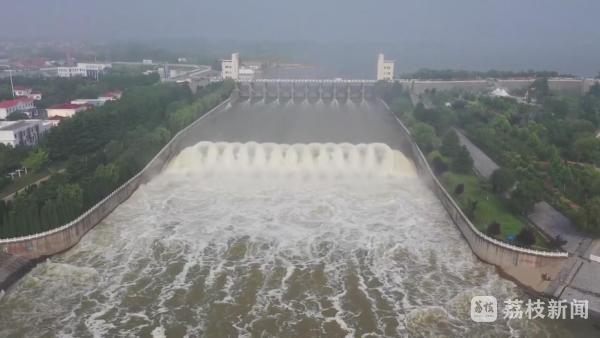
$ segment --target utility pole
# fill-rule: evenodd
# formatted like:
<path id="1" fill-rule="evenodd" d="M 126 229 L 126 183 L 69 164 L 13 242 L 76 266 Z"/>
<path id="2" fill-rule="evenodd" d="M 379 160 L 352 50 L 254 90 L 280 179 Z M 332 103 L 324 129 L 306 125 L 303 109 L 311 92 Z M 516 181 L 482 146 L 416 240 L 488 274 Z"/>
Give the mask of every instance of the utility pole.
<path id="1" fill-rule="evenodd" d="M 14 100 L 15 96 L 14 87 L 13 83 L 12 74 L 12 70 L 9 69 L 9 74 L 11 86 L 11 92 Z"/>

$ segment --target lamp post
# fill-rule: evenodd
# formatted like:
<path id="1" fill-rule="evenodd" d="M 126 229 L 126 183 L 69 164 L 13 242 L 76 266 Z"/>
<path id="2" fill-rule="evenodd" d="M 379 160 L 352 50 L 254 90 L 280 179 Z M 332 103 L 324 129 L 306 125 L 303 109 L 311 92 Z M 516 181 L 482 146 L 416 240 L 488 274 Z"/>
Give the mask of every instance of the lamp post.
<path id="1" fill-rule="evenodd" d="M 10 69 L 7 71 L 9 72 L 9 76 L 11 85 L 11 90 L 13 98 L 14 100 L 15 96 L 14 87 L 13 83 L 12 74 L 12 70 Z"/>

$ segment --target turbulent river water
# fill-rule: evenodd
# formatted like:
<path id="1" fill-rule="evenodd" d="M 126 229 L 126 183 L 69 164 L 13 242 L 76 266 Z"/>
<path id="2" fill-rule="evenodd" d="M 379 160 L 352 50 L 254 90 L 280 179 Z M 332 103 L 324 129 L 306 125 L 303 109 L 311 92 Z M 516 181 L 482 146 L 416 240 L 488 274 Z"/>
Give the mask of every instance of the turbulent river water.
<path id="1" fill-rule="evenodd" d="M 473 295 L 494 295 L 500 300 L 525 296 L 513 283 L 499 277 L 494 268 L 477 260 L 432 193 L 417 178 L 411 163 L 400 153 L 382 145 L 296 145 L 203 143 L 183 151 L 166 170 L 139 190 L 72 249 L 40 264 L 13 287 L 0 303 L 0 336 L 48 337 L 61 336 L 235 337 L 239 336 L 270 337 L 489 336 L 571 336 L 573 331 L 564 322 L 531 320 L 500 320 L 490 324 L 477 324 L 469 319 L 470 300 Z"/>

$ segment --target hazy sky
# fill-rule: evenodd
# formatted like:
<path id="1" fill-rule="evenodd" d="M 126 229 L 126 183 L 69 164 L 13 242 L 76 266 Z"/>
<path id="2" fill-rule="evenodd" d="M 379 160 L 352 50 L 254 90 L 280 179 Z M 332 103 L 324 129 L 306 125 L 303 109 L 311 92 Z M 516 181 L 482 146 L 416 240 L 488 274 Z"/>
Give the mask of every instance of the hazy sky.
<path id="1" fill-rule="evenodd" d="M 425 52 L 447 57 L 449 66 L 460 66 L 460 55 L 471 54 L 466 60 L 489 59 L 488 69 L 496 65 L 495 59 L 507 61 L 503 66 L 527 68 L 536 58 L 535 53 L 546 59 L 539 60 L 542 66 L 548 65 L 566 71 L 570 63 L 574 72 L 600 71 L 600 25 L 598 21 L 600 1 L 595 0 L 338 0 L 132 0 L 3 0 L 1 6 L 0 37 L 55 37 L 117 39 L 191 37 L 214 39 L 263 40 L 298 40 L 324 42 L 372 42 L 397 46 L 416 59 Z M 484 62 L 474 68 L 488 65 Z"/>

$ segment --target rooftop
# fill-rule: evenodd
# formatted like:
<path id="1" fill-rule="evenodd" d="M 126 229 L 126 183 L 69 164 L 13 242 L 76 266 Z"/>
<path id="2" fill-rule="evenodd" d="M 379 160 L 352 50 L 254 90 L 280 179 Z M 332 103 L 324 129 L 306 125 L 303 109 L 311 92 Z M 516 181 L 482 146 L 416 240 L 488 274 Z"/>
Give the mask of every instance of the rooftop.
<path id="1" fill-rule="evenodd" d="M 19 129 L 28 125 L 37 124 L 41 121 L 39 120 L 21 120 L 17 121 L 0 121 L 0 131 L 4 131 L 13 130 Z"/>
<path id="2" fill-rule="evenodd" d="M 90 106 L 87 104 L 78 104 L 68 103 L 64 103 L 62 104 L 57 104 L 50 107 L 47 109 L 76 109 Z"/>
<path id="3" fill-rule="evenodd" d="M 7 108 L 15 106 L 20 104 L 27 103 L 32 103 L 33 101 L 32 99 L 28 98 L 16 98 L 16 99 L 1 101 L 0 104 L 0 108 Z"/>
<path id="4" fill-rule="evenodd" d="M 110 91 L 103 94 L 102 95 L 101 97 L 114 97 L 122 95 L 122 91 L 114 90 L 115 91 Z"/>

